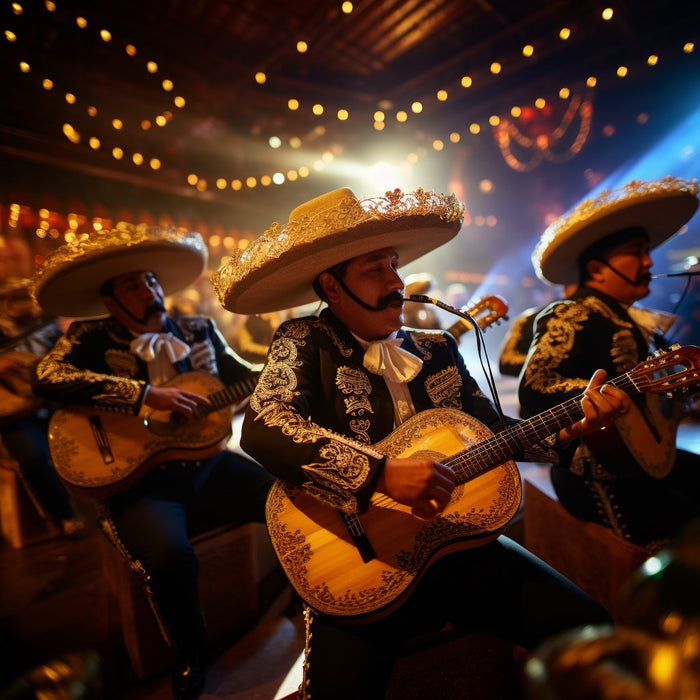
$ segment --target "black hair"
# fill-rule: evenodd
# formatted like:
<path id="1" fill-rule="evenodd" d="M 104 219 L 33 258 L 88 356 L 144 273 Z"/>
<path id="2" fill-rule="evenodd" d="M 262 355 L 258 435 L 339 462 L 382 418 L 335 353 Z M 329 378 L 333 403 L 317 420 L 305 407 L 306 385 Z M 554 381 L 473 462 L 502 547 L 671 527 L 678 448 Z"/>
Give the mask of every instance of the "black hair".
<path id="1" fill-rule="evenodd" d="M 319 280 L 321 274 L 328 273 L 337 279 L 344 280 L 350 260 L 346 260 L 331 267 L 326 269 L 313 280 L 312 285 L 314 291 L 322 301 L 327 302 L 328 300 Z"/>
<path id="2" fill-rule="evenodd" d="M 114 278 L 110 278 L 101 285 L 99 291 L 101 296 L 106 296 L 113 297 L 114 291 Z"/>

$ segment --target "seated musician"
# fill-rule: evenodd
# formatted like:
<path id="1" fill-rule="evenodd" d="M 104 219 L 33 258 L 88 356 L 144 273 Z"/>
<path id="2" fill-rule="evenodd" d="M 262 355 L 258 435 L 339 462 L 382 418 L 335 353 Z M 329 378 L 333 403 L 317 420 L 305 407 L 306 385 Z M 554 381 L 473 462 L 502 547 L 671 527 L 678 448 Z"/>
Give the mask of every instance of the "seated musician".
<path id="1" fill-rule="evenodd" d="M 581 390 L 591 369 L 603 367 L 611 376 L 630 371 L 653 352 L 666 346 L 662 331 L 668 328 L 668 316 L 633 305 L 648 295 L 653 261 L 649 252 L 673 235 L 693 216 L 698 204 L 696 182 L 670 178 L 642 183 L 634 181 L 621 188 L 589 200 L 554 222 L 544 233 L 532 257 L 538 276 L 552 284 L 580 284 L 570 299 L 552 303 L 537 317 L 535 337 L 520 380 L 519 397 L 523 417 L 538 413 L 560 403 Z M 611 429 L 582 440 L 571 463 L 551 468 L 551 481 L 563 506 L 576 517 L 604 525 L 621 538 L 655 549 L 666 542 L 691 520 L 700 516 L 700 456 L 676 448 L 676 430 L 685 398 L 669 401 L 661 395 L 648 393 L 635 396 L 631 409 Z"/>
<path id="2" fill-rule="evenodd" d="M 38 513 L 65 535 L 72 536 L 81 533 L 85 526 L 84 520 L 77 514 L 70 497 L 54 468 L 51 458 L 47 438 L 47 428 L 53 409 L 51 405 L 38 399 L 31 390 L 31 385 L 34 366 L 64 332 L 58 319 L 44 315 L 31 296 L 31 280 L 27 278 L 7 278 L 0 286 L 0 403 L 0 437 L 4 448 L 17 463 L 21 481 Z"/>
<path id="3" fill-rule="evenodd" d="M 494 432 L 502 429 L 501 417 L 468 372 L 453 337 L 444 331 L 402 330 L 404 282 L 396 269 L 452 239 L 460 229 L 464 207 L 454 197 L 419 191 L 408 195 L 397 190 L 375 199 L 358 200 L 349 189 L 339 189 L 296 208 L 285 225 L 275 224 L 247 249 L 245 256 L 223 264 L 212 280 L 223 307 L 236 313 L 252 313 L 311 302 L 316 294 L 328 305 L 319 315 L 285 321 L 277 331 L 245 417 L 241 445 L 276 475 L 314 497 L 309 499 L 351 517 L 363 514 L 374 494 L 384 494 L 404 506 L 410 522 L 439 523 L 456 487 L 454 470 L 429 455 L 387 458 L 375 445 L 416 414 L 431 409 L 457 409 L 477 418 Z M 339 614 L 306 610 L 307 634 L 304 698 L 383 698 L 394 662 L 408 636 L 451 624 L 462 631 L 490 631 L 528 648 L 555 632 L 581 624 L 608 621 L 607 613 L 566 579 L 497 531 L 485 545 L 449 554 L 427 569 L 408 599 L 385 616 L 358 624 L 345 624 L 340 609 L 381 597 L 386 580 L 377 580 L 366 596 L 349 594 L 334 598 L 321 581 L 317 586 L 321 603 L 338 608 Z M 603 376 L 597 372 L 585 392 L 582 420 L 553 433 L 548 440 L 518 449 L 517 459 L 563 460 L 581 435 L 610 423 L 625 407 L 628 398 L 613 387 L 602 386 Z M 295 535 L 291 550 L 277 542 L 301 572 L 309 569 L 316 548 Z M 361 572 L 361 557 L 331 562 L 328 571 L 349 582 Z M 486 508 L 482 517 L 485 522 L 495 515 Z"/>
<path id="4" fill-rule="evenodd" d="M 145 407 L 189 416 L 209 399 L 189 389 L 187 382 L 168 384 L 174 376 L 193 370 L 215 375 L 227 385 L 252 377 L 250 366 L 235 355 L 226 344 L 211 319 L 203 316 L 179 316 L 176 321 L 166 315 L 163 297 L 193 283 L 204 271 L 208 253 L 200 234 L 119 223 L 116 228 L 74 245 L 67 244 L 53 253 L 35 275 L 35 296 L 46 312 L 78 318 L 38 366 L 35 391 L 55 401 L 90 406 L 135 416 Z M 178 656 L 172 685 L 176 698 L 197 698 L 205 680 L 205 627 L 198 598 L 197 560 L 188 535 L 231 522 L 264 521 L 264 502 L 273 478 L 252 461 L 226 449 L 195 462 L 185 450 L 185 458 L 166 462 L 121 483 L 102 501 L 101 529 L 141 575 L 164 634 Z M 89 467 L 87 463 L 85 486 L 89 488 Z M 102 458 L 96 448 L 94 462 Z M 189 438 L 183 426 L 183 443 Z"/>

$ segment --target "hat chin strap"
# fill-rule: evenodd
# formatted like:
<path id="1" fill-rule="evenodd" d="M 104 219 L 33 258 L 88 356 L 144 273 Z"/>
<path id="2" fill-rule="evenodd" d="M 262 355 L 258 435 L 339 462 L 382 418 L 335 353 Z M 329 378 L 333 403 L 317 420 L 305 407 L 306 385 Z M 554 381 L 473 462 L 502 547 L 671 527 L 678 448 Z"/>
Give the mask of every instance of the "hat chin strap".
<path id="1" fill-rule="evenodd" d="M 345 292 L 352 300 L 365 309 L 372 312 L 378 312 L 382 311 L 387 308 L 388 304 L 386 303 L 377 307 L 372 306 L 363 301 L 354 294 L 345 284 L 339 277 L 334 274 L 333 275 L 334 278 Z"/>
<path id="2" fill-rule="evenodd" d="M 110 296 L 114 301 L 124 313 L 136 323 L 140 325 L 145 325 L 148 318 L 151 315 L 152 307 L 149 307 L 144 314 L 143 317 L 137 317 L 124 306 L 115 296 Z M 165 310 L 160 296 L 158 299 L 164 312 Z"/>
<path id="3" fill-rule="evenodd" d="M 619 277 L 629 284 L 633 286 L 639 286 L 643 283 L 640 280 L 636 281 L 628 277 L 618 270 L 612 265 L 605 260 L 601 258 L 595 258 L 600 262 L 611 270 Z"/>

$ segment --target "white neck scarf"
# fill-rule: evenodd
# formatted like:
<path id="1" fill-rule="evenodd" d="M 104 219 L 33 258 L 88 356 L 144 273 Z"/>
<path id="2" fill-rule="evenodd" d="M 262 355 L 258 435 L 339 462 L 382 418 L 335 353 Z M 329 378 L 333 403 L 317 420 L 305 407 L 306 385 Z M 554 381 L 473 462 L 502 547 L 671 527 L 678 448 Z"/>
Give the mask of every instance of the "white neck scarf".
<path id="1" fill-rule="evenodd" d="M 176 362 L 183 359 L 189 355 L 190 351 L 190 347 L 171 333 L 144 333 L 134 338 L 130 344 L 130 351 L 146 362 L 152 362 L 160 352 L 164 351 L 169 361 L 174 364 Z"/>
<path id="2" fill-rule="evenodd" d="M 652 309 L 646 309 L 641 307 L 629 306 L 627 311 L 632 320 L 638 325 L 648 340 L 655 333 L 666 333 L 677 320 L 677 316 L 669 313 Z"/>
<path id="3" fill-rule="evenodd" d="M 171 333 L 144 333 L 131 340 L 130 347 L 132 352 L 148 364 L 148 373 L 151 384 L 158 386 L 165 384 L 177 374 L 174 363 L 187 357 L 190 353 L 190 347 Z"/>
<path id="4" fill-rule="evenodd" d="M 363 360 L 363 364 L 366 369 L 391 381 L 401 383 L 407 383 L 417 376 L 421 369 L 423 364 L 421 359 L 401 348 L 402 339 L 392 337 L 378 341 L 372 341 L 367 344 Z"/>

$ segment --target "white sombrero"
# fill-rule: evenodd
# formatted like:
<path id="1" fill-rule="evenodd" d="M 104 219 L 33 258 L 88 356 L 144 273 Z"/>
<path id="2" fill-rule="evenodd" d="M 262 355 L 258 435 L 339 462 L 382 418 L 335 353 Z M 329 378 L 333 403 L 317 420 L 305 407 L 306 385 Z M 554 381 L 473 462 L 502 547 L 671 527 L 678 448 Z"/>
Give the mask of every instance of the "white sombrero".
<path id="1" fill-rule="evenodd" d="M 532 262 L 538 277 L 552 284 L 566 285 L 578 283 L 578 259 L 588 247 L 609 235 L 630 228 L 642 228 L 648 233 L 650 248 L 655 248 L 678 231 L 694 214 L 698 206 L 698 181 L 669 177 L 646 182 L 632 181 L 620 189 L 603 191 L 596 198 L 586 200 L 550 225 L 543 234 L 532 255 Z"/>
<path id="2" fill-rule="evenodd" d="M 395 190 L 378 197 L 359 200 L 349 188 L 341 188 L 311 200 L 293 210 L 287 224 L 275 223 L 247 248 L 224 262 L 211 279 L 220 304 L 229 311 L 242 314 L 255 314 L 301 306 L 317 299 L 312 287 L 313 280 L 323 271 L 339 263 L 372 251 L 387 247 L 396 248 L 402 266 L 446 243 L 457 234 L 461 226 L 464 208 L 454 195 L 446 195 L 420 190 L 410 193 Z"/>
<path id="3" fill-rule="evenodd" d="M 146 270 L 154 272 L 166 295 L 179 291 L 195 281 L 205 270 L 207 259 L 207 248 L 199 233 L 173 227 L 160 228 L 119 222 L 113 230 L 94 234 L 86 240 L 65 244 L 49 255 L 34 277 L 33 294 L 40 305 L 49 315 L 75 317 L 98 316 L 106 314 L 99 288 L 107 281 L 126 272 Z"/>

